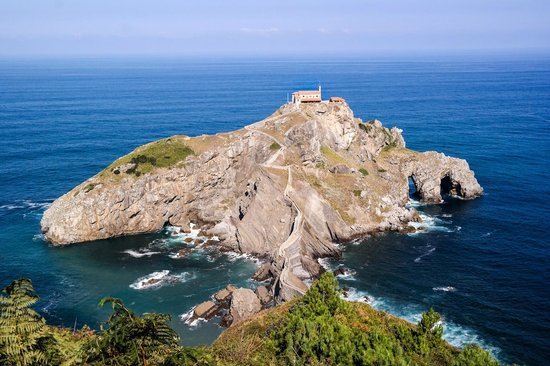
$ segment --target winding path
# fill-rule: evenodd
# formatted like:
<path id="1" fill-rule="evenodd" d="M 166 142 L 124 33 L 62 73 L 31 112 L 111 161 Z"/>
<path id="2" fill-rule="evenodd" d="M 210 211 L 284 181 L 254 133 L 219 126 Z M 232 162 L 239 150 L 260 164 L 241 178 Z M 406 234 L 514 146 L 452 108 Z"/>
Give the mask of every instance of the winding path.
<path id="1" fill-rule="evenodd" d="M 247 128 L 249 131 L 259 133 L 275 141 L 281 148 L 261 165 L 265 167 L 277 169 L 286 169 L 288 173 L 287 183 L 283 194 L 297 212 L 292 226 L 293 230 L 283 244 L 278 248 L 278 256 L 284 258 L 284 263 L 278 279 L 280 282 L 279 286 L 283 292 L 289 289 L 299 295 L 304 295 L 308 288 L 294 273 L 300 271 L 307 276 L 307 272 L 303 269 L 301 264 L 300 243 L 303 227 L 303 214 L 301 210 L 289 194 L 293 190 L 292 185 L 292 170 L 290 165 L 283 166 L 273 164 L 285 150 L 286 146 L 279 141 L 275 137 L 256 129 Z M 288 297 L 292 297 L 292 295 L 287 293 Z"/>

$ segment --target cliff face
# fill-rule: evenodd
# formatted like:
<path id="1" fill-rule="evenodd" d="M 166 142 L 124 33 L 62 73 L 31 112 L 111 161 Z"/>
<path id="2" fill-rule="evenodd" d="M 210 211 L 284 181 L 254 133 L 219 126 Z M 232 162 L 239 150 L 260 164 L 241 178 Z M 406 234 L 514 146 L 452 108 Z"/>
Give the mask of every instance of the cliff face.
<path id="1" fill-rule="evenodd" d="M 420 219 L 415 211 L 404 206 L 408 201 L 408 178 L 412 177 L 421 199 L 438 203 L 446 193 L 469 199 L 482 195 L 482 190 L 466 161 L 433 152 L 420 153 L 406 149 L 400 130 L 384 128 L 379 121 L 363 123 L 345 103 L 283 104 L 283 106 L 268 118 L 235 132 L 193 138 L 176 136 L 140 147 L 133 152 L 56 200 L 44 214 L 41 224 L 45 238 L 57 246 L 124 235 L 157 231 L 167 224 L 188 228 L 190 223 L 198 224 L 206 233 L 220 237 L 219 245 L 243 252 L 264 255 L 273 259 L 272 271 L 286 286 L 289 297 L 304 290 L 302 280 L 317 271 L 316 257 L 336 254 L 337 250 L 333 243 L 350 239 L 375 231 L 409 229 L 408 222 Z"/>

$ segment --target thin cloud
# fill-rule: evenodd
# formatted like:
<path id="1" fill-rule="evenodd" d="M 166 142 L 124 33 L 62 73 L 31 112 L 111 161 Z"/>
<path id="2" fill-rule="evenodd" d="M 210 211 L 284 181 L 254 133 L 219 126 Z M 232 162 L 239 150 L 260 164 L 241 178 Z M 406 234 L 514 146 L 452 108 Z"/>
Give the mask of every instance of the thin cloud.
<path id="1" fill-rule="evenodd" d="M 245 27 L 240 29 L 240 31 L 244 33 L 255 34 L 265 35 L 266 34 L 271 34 L 280 32 L 279 28 L 274 27 L 266 28 L 249 28 Z"/>

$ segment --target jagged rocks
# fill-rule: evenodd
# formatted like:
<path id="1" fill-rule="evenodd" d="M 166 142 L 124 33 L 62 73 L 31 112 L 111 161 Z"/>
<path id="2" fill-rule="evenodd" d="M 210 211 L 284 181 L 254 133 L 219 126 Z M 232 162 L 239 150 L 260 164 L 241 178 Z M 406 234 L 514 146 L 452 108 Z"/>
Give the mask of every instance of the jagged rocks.
<path id="1" fill-rule="evenodd" d="M 347 271 L 346 268 L 342 267 L 339 267 L 339 268 L 333 271 L 334 276 L 346 275 Z"/>
<path id="2" fill-rule="evenodd" d="M 260 311 L 262 306 L 272 302 L 272 297 L 268 289 L 264 286 L 260 286 L 254 291 L 244 288 L 236 288 L 229 284 L 226 288 L 220 290 L 214 294 L 213 299 L 204 302 L 196 306 L 193 312 L 192 320 L 200 318 L 208 320 L 216 316 L 221 316 L 220 325 L 227 327 L 239 322 Z"/>
<path id="3" fill-rule="evenodd" d="M 272 297 L 267 287 L 263 286 L 258 286 L 255 291 L 256 295 L 260 301 L 261 305 L 265 305 L 271 302 L 272 301 Z"/>
<path id="4" fill-rule="evenodd" d="M 234 288 L 230 287 L 229 289 L 227 288 L 221 290 L 217 292 L 214 296 L 215 300 L 219 302 L 225 302 L 230 300 Z"/>
<path id="5" fill-rule="evenodd" d="M 238 288 L 233 292 L 232 297 L 229 313 L 232 319 L 232 324 L 235 324 L 253 315 L 261 310 L 262 306 L 260 300 L 256 294 L 252 290 L 245 288 Z"/>
<path id="6" fill-rule="evenodd" d="M 254 274 L 252 278 L 256 281 L 264 281 L 270 278 L 271 276 L 270 270 L 271 266 L 271 263 L 267 262 L 263 264 L 262 264 Z"/>
<path id="7" fill-rule="evenodd" d="M 210 319 L 216 315 L 220 310 L 220 306 L 212 301 L 206 301 L 196 306 L 193 315 L 194 318 L 202 318 L 207 320 Z"/>
<path id="8" fill-rule="evenodd" d="M 309 273 L 310 277 L 313 278 L 319 278 L 325 271 L 325 269 L 320 265 L 318 261 L 307 256 L 303 256 L 301 259 L 302 268 Z"/>
<path id="9" fill-rule="evenodd" d="M 333 243 L 343 242 L 375 232 L 386 230 L 402 230 L 419 218 L 415 210 L 407 207 L 409 196 L 408 180 L 411 176 L 422 200 L 429 202 L 439 202 L 447 194 L 469 199 L 482 195 L 482 189 L 466 161 L 433 152 L 421 153 L 406 149 L 400 129 L 386 128 L 378 121 L 364 123 L 354 116 L 347 103 L 315 103 L 311 104 L 285 104 L 276 113 L 264 120 L 231 133 L 197 137 L 175 136 L 140 147 L 56 200 L 44 213 L 41 224 L 44 237 L 56 246 L 126 235 L 157 232 L 167 225 L 179 226 L 188 231 L 191 222 L 199 224 L 205 236 L 215 235 L 219 240 L 201 245 L 215 245 L 221 250 L 229 250 L 258 255 L 271 262 L 269 272 L 266 266 L 257 273 L 257 279 L 280 276 L 282 271 L 290 272 L 273 288 L 288 298 L 304 291 L 303 279 L 318 276 L 321 270 L 315 263 L 317 257 L 339 256 L 340 249 Z M 181 145 L 190 153 L 172 165 L 140 171 L 141 160 L 155 161 L 145 155 L 150 146 Z M 292 234 L 293 240 L 288 250 L 279 250 Z"/>
<path id="10" fill-rule="evenodd" d="M 351 168 L 344 164 L 338 164 L 332 167 L 328 170 L 332 173 L 339 174 L 350 174 L 354 171 Z"/>

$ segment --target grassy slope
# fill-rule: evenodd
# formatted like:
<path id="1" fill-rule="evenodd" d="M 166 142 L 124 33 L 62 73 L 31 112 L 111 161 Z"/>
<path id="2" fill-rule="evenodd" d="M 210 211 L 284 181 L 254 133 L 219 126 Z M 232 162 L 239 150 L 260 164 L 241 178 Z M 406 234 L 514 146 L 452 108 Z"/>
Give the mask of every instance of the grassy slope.
<path id="1" fill-rule="evenodd" d="M 185 142 L 183 138 L 176 136 L 160 140 L 141 146 L 129 154 L 117 160 L 101 173 L 102 175 L 111 174 L 114 168 L 122 165 L 132 163 L 137 164 L 137 168 L 128 174 L 135 174 L 139 172 L 137 175 L 149 173 L 156 168 L 166 168 L 174 166 L 183 161 L 189 156 L 196 154 Z M 118 174 L 124 174 L 127 172 L 121 172 Z"/>
<path id="2" fill-rule="evenodd" d="M 262 312 L 252 318 L 225 331 L 215 342 L 210 349 L 223 365 L 282 365 L 281 360 L 277 358 L 275 345 L 269 341 L 270 332 L 281 324 L 291 308 L 300 301 L 296 300 Z M 395 332 L 397 327 L 405 327 L 414 331 L 417 326 L 399 318 L 393 316 L 385 312 L 376 310 L 367 304 L 356 302 L 350 304 L 353 317 L 340 320 L 353 328 L 359 329 L 365 332 L 379 332 L 399 343 Z M 406 352 L 410 357 L 412 364 L 421 365 L 446 365 L 459 354 L 459 350 L 443 341 L 438 347 L 432 348 L 429 354 L 421 355 L 414 352 Z"/>

